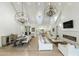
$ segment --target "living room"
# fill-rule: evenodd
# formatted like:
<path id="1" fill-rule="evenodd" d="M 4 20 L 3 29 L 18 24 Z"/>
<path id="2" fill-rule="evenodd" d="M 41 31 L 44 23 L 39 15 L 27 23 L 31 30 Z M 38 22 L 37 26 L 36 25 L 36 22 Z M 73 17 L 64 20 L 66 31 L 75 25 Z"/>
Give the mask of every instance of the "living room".
<path id="1" fill-rule="evenodd" d="M 75 3 L 69 2 L 0 2 L 0 49 L 1 47 L 0 51 L 1 51 L 0 55 L 4 56 L 4 55 L 8 56 L 7 55 L 15 56 L 13 55 L 17 56 L 18 55 L 29 56 L 31 55 L 36 56 L 42 56 L 40 55 L 45 56 L 79 56 L 79 36 L 78 38 L 79 32 L 79 22 L 78 18 L 79 12 L 78 14 L 79 10 L 79 2 L 73 2 Z"/>

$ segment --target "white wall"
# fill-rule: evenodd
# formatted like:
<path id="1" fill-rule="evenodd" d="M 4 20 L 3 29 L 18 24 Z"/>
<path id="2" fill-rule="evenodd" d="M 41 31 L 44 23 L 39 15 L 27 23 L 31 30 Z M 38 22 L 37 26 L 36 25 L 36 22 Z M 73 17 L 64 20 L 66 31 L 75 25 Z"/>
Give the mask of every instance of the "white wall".
<path id="1" fill-rule="evenodd" d="M 58 31 L 61 38 L 62 39 L 63 39 L 62 35 L 65 34 L 73 36 L 76 36 L 77 38 L 77 42 L 79 42 L 79 36 L 78 38 L 79 34 L 79 3 L 73 3 L 69 5 L 67 5 L 62 9 L 61 22 L 60 20 L 58 27 L 59 25 L 59 30 Z M 74 28 L 70 29 L 63 29 L 63 26 L 62 25 L 64 24 L 62 23 L 70 20 L 73 20 L 74 24 Z"/>
<path id="2" fill-rule="evenodd" d="M 21 26 L 15 21 L 15 17 L 13 16 L 15 16 L 15 12 L 13 8 L 10 3 L 4 3 L 6 2 L 2 3 L 1 1 L 0 6 L 0 35 L 8 35 L 12 33 L 21 33 Z"/>

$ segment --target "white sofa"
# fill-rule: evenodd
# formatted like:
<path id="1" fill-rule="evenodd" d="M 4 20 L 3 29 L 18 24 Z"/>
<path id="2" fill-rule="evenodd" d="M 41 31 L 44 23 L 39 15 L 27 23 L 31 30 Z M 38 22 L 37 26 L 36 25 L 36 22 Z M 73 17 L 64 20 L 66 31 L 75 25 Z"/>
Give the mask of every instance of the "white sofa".
<path id="1" fill-rule="evenodd" d="M 39 50 L 53 50 L 53 44 L 49 42 L 49 41 L 46 37 L 45 39 L 41 36 L 39 36 L 39 41 L 38 39 L 39 46 Z M 46 41 L 45 42 L 45 40 L 46 40 Z"/>
<path id="2" fill-rule="evenodd" d="M 66 56 L 79 56 L 79 48 L 77 48 L 73 45 L 69 44 L 64 45 L 62 44 L 58 44 L 58 48 L 63 55 Z"/>

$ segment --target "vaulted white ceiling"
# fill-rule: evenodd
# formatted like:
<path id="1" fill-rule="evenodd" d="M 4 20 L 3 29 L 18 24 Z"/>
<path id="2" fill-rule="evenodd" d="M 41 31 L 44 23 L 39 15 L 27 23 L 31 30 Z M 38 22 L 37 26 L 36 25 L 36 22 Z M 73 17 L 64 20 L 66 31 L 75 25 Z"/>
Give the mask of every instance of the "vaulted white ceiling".
<path id="1" fill-rule="evenodd" d="M 56 7 L 57 11 L 57 15 L 56 13 L 52 18 L 51 16 L 51 19 L 45 15 L 44 17 L 44 7 L 46 10 L 49 3 L 45 2 L 39 2 L 41 3 L 35 2 L 24 2 L 23 5 L 24 5 L 23 9 L 24 7 L 24 11 L 26 15 L 26 17 L 30 18 L 28 20 L 30 24 L 35 25 L 39 26 L 38 25 L 40 26 L 38 27 L 44 28 L 45 26 L 46 30 L 50 27 L 49 25 L 51 24 L 52 27 L 56 25 L 56 24 L 60 22 L 60 24 L 58 24 L 62 29 L 62 25 L 63 21 L 67 21 L 68 20 L 73 19 L 75 23 L 74 22 L 75 26 L 74 24 L 75 30 L 79 30 L 79 25 L 78 27 L 79 23 L 79 19 L 78 21 L 79 17 L 79 1 L 78 3 L 76 2 L 74 3 L 70 2 L 64 3 L 66 2 L 60 3 L 62 2 L 52 2 L 52 5 Z M 11 33 L 19 33 L 17 34 L 22 33 L 23 29 L 21 31 L 21 25 L 18 24 L 18 22 L 16 22 L 15 17 L 14 19 L 16 11 L 21 11 L 22 7 L 21 9 L 21 3 L 19 2 L 20 3 L 14 2 L 6 2 L 8 3 L 4 2 L 1 2 L 0 5 L 0 33 L 1 35 L 5 35 L 5 33 L 9 35 Z M 61 9 L 61 13 L 60 11 Z"/>
<path id="2" fill-rule="evenodd" d="M 49 17 L 45 16 L 44 11 L 45 11 L 45 9 L 47 9 L 49 5 L 49 3 L 48 2 L 23 2 L 23 9 L 25 13 L 27 18 L 29 18 L 29 20 L 28 20 L 30 24 L 41 25 L 43 26 L 43 25 L 46 25 L 46 26 L 50 24 L 51 20 Z M 10 4 L 12 4 L 12 6 L 14 8 L 15 11 L 21 11 L 22 10 L 22 3 L 21 2 L 15 2 Z M 56 8 L 56 10 L 58 14 L 58 8 L 60 8 L 61 3 L 55 3 L 55 2 L 53 2 L 51 3 L 53 7 Z M 55 19 L 52 17 L 52 20 Z M 57 16 L 55 15 L 54 17 Z M 52 22 L 54 22 L 53 20 Z M 59 7 L 57 8 L 57 7 Z"/>
<path id="3" fill-rule="evenodd" d="M 62 2 L 64 3 L 58 2 L 51 2 L 52 6 L 56 9 L 56 14 L 50 18 L 51 17 L 49 17 L 44 14 L 44 10 L 48 8 L 49 2 L 23 2 L 23 9 L 25 13 L 27 18 L 28 18 L 29 23 L 32 24 L 42 26 L 40 25 L 44 26 L 42 25 L 47 26 L 51 25 L 49 24 L 54 24 L 57 19 L 58 16 L 60 16 L 60 12 L 62 12 L 62 10 L 63 10 L 67 7 L 73 4 L 69 2 L 70 3 L 66 3 Z M 22 3 L 20 2 L 13 2 L 11 3 L 13 8 L 14 8 L 15 12 L 17 11 L 21 11 L 22 9 Z"/>

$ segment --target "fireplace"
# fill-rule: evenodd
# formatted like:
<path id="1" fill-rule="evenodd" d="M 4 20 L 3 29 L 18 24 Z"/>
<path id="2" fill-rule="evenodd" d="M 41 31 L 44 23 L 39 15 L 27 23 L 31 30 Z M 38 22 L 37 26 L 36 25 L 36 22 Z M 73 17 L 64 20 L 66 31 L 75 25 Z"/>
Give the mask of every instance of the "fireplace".
<path id="1" fill-rule="evenodd" d="M 63 35 L 64 38 L 71 40 L 75 42 L 77 41 L 76 37 L 68 35 Z"/>

